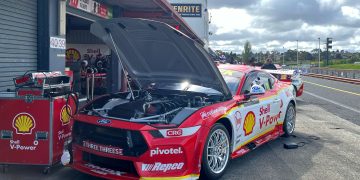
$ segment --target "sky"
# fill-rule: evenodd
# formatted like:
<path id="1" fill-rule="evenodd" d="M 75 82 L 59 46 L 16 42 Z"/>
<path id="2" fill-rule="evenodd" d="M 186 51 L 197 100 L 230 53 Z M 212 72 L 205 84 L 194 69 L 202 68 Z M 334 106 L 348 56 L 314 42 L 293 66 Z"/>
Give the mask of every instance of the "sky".
<path id="1" fill-rule="evenodd" d="M 325 48 L 324 44 L 327 37 L 333 38 L 333 50 L 344 50 L 352 52 L 356 52 L 360 51 L 360 0 L 208 0 L 208 6 L 211 21 L 209 31 L 213 34 L 209 38 L 211 48 L 216 50 L 231 51 L 241 53 L 243 49 L 244 44 L 247 40 L 251 43 L 253 52 L 263 52 L 276 50 L 280 52 L 289 49 L 296 49 L 298 40 L 299 51 L 303 50 L 310 51 L 319 47 L 319 37 L 321 41 L 321 49 Z"/>

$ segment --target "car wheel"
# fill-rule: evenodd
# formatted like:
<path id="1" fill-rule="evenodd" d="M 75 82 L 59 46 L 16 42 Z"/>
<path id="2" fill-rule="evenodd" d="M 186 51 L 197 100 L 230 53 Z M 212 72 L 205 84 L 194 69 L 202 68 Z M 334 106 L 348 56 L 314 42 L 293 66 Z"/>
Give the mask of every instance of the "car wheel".
<path id="1" fill-rule="evenodd" d="M 220 124 L 215 124 L 211 129 L 206 141 L 203 152 L 202 161 L 202 165 L 200 179 L 219 179 L 224 173 L 229 163 L 231 147 L 230 138 L 229 134 L 227 130 L 224 125 Z"/>
<path id="2" fill-rule="evenodd" d="M 285 116 L 285 118 L 283 126 L 284 136 L 287 137 L 293 134 L 295 128 L 296 114 L 295 106 L 291 103 L 289 103 Z"/>

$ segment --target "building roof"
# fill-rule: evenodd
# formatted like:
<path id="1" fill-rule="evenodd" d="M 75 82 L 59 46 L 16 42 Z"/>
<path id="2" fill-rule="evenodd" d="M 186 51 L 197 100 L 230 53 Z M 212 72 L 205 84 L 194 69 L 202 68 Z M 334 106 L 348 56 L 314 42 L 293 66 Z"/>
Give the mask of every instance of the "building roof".
<path id="1" fill-rule="evenodd" d="M 114 6 L 119 6 L 121 9 L 122 17 L 142 18 L 155 20 L 166 23 L 174 27 L 178 27 L 179 30 L 191 38 L 203 45 L 204 43 L 195 33 L 191 28 L 179 14 L 172 7 L 167 0 L 107 0 L 107 3 Z"/>

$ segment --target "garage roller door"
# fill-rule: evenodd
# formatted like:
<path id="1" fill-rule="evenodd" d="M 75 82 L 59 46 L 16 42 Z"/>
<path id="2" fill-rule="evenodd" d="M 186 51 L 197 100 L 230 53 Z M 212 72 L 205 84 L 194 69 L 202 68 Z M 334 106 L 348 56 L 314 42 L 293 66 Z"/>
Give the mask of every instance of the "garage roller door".
<path id="1" fill-rule="evenodd" d="M 0 3 L 0 91 L 4 91 L 7 89 L 14 89 L 12 79 L 16 76 L 24 74 L 27 71 L 33 71 L 37 70 L 37 0 L 1 0 Z"/>

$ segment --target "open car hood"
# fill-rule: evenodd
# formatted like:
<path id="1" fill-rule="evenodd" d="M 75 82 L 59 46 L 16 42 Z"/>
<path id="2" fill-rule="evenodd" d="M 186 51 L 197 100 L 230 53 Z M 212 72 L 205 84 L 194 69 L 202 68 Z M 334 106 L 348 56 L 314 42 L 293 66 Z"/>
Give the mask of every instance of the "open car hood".
<path id="1" fill-rule="evenodd" d="M 205 50 L 198 44 L 184 34 L 176 30 L 167 24 L 151 20 L 127 18 L 114 19 L 97 21 L 91 25 L 91 33 L 99 38 L 109 46 L 118 57 L 131 78 L 137 82 L 140 87 L 145 89 L 155 82 L 155 88 L 157 83 L 178 83 L 189 82 L 187 83 L 214 89 L 222 93 L 226 96 L 231 97 L 231 94 L 226 84 L 219 71 Z"/>

